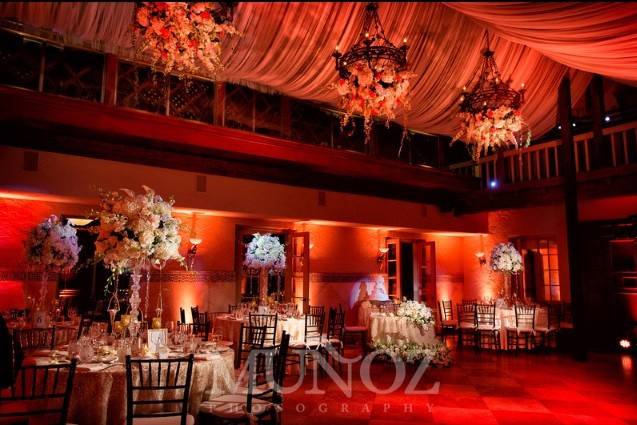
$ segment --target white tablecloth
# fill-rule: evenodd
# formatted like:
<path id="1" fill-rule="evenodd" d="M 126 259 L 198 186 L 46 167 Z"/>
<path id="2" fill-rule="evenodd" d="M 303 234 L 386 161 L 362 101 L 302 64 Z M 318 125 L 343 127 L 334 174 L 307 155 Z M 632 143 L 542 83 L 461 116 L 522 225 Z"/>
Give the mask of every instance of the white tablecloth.
<path id="1" fill-rule="evenodd" d="M 372 342 L 381 342 L 385 343 L 402 341 L 405 342 L 415 342 L 421 344 L 432 344 L 435 340 L 435 330 L 434 326 L 420 327 L 410 322 L 405 318 L 381 313 L 371 313 L 369 321 L 369 336 Z"/>

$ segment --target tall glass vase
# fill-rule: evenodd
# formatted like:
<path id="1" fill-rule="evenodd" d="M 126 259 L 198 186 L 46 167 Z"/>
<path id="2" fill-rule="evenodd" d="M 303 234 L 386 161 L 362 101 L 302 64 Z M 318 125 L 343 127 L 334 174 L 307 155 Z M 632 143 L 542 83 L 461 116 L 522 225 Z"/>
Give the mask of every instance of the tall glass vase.
<path id="1" fill-rule="evenodd" d="M 504 273 L 504 297 L 508 304 L 511 300 L 512 299 L 511 282 L 511 274 L 509 273 Z"/>
<path id="2" fill-rule="evenodd" d="M 117 313 L 121 308 L 120 306 L 118 294 L 119 290 L 119 274 L 116 274 L 114 278 L 115 282 L 113 292 L 109 300 L 107 309 L 109 316 L 110 323 L 111 329 L 111 333 L 115 332 L 114 331 L 114 324 Z"/>
<path id="3" fill-rule="evenodd" d="M 130 298 L 129 297 L 131 322 L 129 326 L 131 337 L 135 338 L 140 325 L 139 318 L 139 307 L 141 302 L 140 293 L 140 287 L 141 289 L 140 281 L 142 276 L 141 271 L 139 267 L 135 267 L 131 275 Z"/>
<path id="4" fill-rule="evenodd" d="M 268 270 L 262 267 L 259 274 L 259 306 L 263 306 L 267 305 L 266 299 L 268 294 Z"/>
<path id="5" fill-rule="evenodd" d="M 46 308 L 46 297 L 48 289 L 48 273 L 45 269 L 41 274 L 41 284 L 39 292 L 39 298 L 36 304 L 36 308 L 32 315 L 33 326 L 36 328 L 47 328 L 49 325 L 49 319 L 48 312 Z"/>
<path id="6" fill-rule="evenodd" d="M 41 284 L 39 292 L 39 298 L 37 304 L 38 311 L 45 309 L 46 299 L 47 294 L 48 290 L 48 273 L 45 269 L 41 274 Z"/>

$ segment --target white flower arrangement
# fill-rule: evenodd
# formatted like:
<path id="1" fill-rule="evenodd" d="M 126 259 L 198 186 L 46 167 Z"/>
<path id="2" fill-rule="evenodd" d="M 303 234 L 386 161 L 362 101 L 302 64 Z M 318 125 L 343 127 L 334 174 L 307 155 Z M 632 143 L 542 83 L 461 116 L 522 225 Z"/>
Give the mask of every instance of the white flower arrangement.
<path id="1" fill-rule="evenodd" d="M 27 260 L 31 265 L 40 267 L 46 272 L 63 272 L 68 271 L 74 267 L 78 261 L 78 255 L 81 249 L 78 245 L 76 230 L 69 222 L 63 223 L 56 215 L 52 215 L 31 230 L 25 244 Z"/>
<path id="2" fill-rule="evenodd" d="M 415 342 L 397 343 L 389 343 L 377 342 L 373 344 L 373 349 L 381 353 L 381 356 L 385 356 L 387 360 L 396 361 L 402 361 L 408 363 L 417 363 L 425 361 L 435 367 L 447 367 L 451 365 L 451 354 L 449 349 L 439 341 L 429 344 L 420 344 Z"/>
<path id="3" fill-rule="evenodd" d="M 136 194 L 128 189 L 100 192 L 100 198 L 99 225 L 96 229 L 98 233 L 96 244 L 95 256 L 103 261 L 106 266 L 116 273 L 121 273 L 141 264 L 155 264 L 173 260 L 183 262 L 183 258 L 179 252 L 181 237 L 179 233 L 181 221 L 173 216 L 172 206 L 174 201 L 165 201 L 150 188 L 143 186 L 145 194 Z"/>
<path id="4" fill-rule="evenodd" d="M 491 256 L 491 267 L 494 271 L 498 271 L 507 274 L 517 274 L 523 269 L 523 258 L 512 243 L 500 243 L 494 247 Z"/>
<path id="5" fill-rule="evenodd" d="M 257 270 L 264 269 L 268 270 L 272 273 L 280 272 L 286 268 L 285 246 L 280 242 L 279 238 L 268 233 L 265 234 L 255 233 L 253 238 L 248 245 L 246 250 L 245 259 L 243 263 L 248 268 Z"/>
<path id="6" fill-rule="evenodd" d="M 428 327 L 434 324 L 435 320 L 432 310 L 427 306 L 416 301 L 411 300 L 402 302 L 398 307 L 396 314 L 397 316 L 406 318 L 408 322 L 420 327 Z"/>

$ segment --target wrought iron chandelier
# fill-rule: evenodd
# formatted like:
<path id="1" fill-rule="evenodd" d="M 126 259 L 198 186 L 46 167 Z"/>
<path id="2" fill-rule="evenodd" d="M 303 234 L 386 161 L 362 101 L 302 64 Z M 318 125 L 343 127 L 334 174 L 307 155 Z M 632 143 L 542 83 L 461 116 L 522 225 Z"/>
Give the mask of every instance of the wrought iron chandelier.
<path id="1" fill-rule="evenodd" d="M 224 36 L 239 34 L 232 24 L 235 2 L 138 2 L 135 10 L 134 27 L 134 42 L 139 56 L 145 53 L 149 55 L 153 68 L 158 68 L 166 73 L 175 72 L 182 75 L 199 73 L 203 70 L 215 74 L 223 68 L 221 60 L 221 44 Z"/>
<path id="2" fill-rule="evenodd" d="M 396 109 L 401 107 L 405 113 L 409 108 L 409 80 L 412 75 L 407 69 L 407 40 L 405 39 L 400 47 L 395 46 L 385 35 L 378 13 L 378 3 L 370 3 L 366 5 L 363 26 L 357 41 L 348 51 L 342 54 L 337 46 L 333 54 L 336 62 L 336 68 L 340 77 L 335 86 L 341 98 L 341 106 L 345 112 L 341 123 L 344 127 L 356 113 L 364 116 L 365 142 L 369 140 L 374 117 L 384 117 L 388 126 L 390 120 L 396 118 Z"/>
<path id="3" fill-rule="evenodd" d="M 478 67 L 479 69 L 478 79 L 469 93 L 464 85 L 460 103 L 461 131 L 454 137 L 453 142 L 461 139 L 466 142 L 475 161 L 483 154 L 487 154 L 490 148 L 496 149 L 511 146 L 520 147 L 529 143 L 531 134 L 520 113 L 520 109 L 524 102 L 525 87 L 523 82 L 519 91 L 511 88 L 510 83 L 503 80 L 496 63 L 494 53 L 490 48 L 489 34 L 485 31 L 484 37 L 485 47 L 482 52 L 482 60 Z"/>

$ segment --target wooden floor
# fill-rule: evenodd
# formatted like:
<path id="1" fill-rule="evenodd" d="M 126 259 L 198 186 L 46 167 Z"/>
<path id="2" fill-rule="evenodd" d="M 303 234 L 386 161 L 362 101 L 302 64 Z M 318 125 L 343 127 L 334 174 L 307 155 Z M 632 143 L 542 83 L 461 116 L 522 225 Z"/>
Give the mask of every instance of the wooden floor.
<path id="1" fill-rule="evenodd" d="M 592 354 L 587 362 L 579 363 L 564 354 L 508 353 L 476 352 L 470 348 L 454 352 L 455 362 L 450 368 L 428 369 L 417 388 L 428 389 L 436 381 L 440 383 L 439 394 L 411 395 L 405 393 L 406 384 L 396 391 L 383 395 L 371 391 L 360 378 L 359 365 L 353 368 L 353 396 L 347 397 L 329 377 L 319 376 L 316 387 L 326 394 L 306 394 L 313 386 L 312 375 L 306 376 L 301 389 L 285 396 L 283 420 L 284 425 L 343 424 L 349 425 L 420 424 L 427 423 L 476 425 L 489 424 L 615 424 L 637 424 L 637 359 L 628 355 L 606 355 Z M 372 384 L 381 389 L 389 388 L 395 377 L 393 366 L 374 363 L 371 368 Z M 293 384 L 299 375 L 289 375 L 286 385 Z M 353 356 L 358 353 L 352 351 L 345 354 Z"/>

